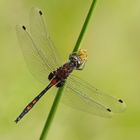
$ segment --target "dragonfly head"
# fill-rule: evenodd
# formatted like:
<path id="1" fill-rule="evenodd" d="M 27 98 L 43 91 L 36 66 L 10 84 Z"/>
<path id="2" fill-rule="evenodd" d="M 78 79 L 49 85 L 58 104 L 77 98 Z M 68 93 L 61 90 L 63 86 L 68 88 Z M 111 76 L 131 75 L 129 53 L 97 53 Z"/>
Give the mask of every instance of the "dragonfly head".
<path id="1" fill-rule="evenodd" d="M 87 51 L 84 49 L 79 49 L 77 52 L 73 53 L 69 56 L 69 59 L 72 63 L 73 61 L 73 65 L 74 64 L 76 68 L 78 68 L 83 64 L 86 62 L 87 58 Z"/>

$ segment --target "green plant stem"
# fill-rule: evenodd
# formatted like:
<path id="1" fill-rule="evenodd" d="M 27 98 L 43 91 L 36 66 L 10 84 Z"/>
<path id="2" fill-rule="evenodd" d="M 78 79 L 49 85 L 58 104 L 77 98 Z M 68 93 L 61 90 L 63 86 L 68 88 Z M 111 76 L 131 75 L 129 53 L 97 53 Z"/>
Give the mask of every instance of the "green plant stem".
<path id="1" fill-rule="evenodd" d="M 62 95 L 63 89 L 64 91 L 64 85 L 62 88 L 61 86 L 58 90 L 52 106 L 47 119 L 46 121 L 40 137 L 40 140 L 45 140 L 45 139 L 47 135 L 52 122 L 57 108 Z M 96 3 L 96 0 L 93 0 L 93 1 L 90 8 L 85 21 L 82 28 L 78 38 L 75 46 L 72 52 L 76 52 L 80 47 L 81 42 L 85 33 L 90 19 L 94 8 Z"/>
<path id="2" fill-rule="evenodd" d="M 76 52 L 80 47 L 80 45 L 85 33 L 90 19 L 92 15 L 92 13 L 96 3 L 96 0 L 93 0 L 88 13 L 85 21 L 82 28 L 76 43 L 74 48 L 73 51 L 74 52 Z"/>
<path id="3" fill-rule="evenodd" d="M 64 88 L 64 86 L 58 89 L 58 90 L 55 98 L 52 106 L 47 119 L 44 126 L 42 133 L 40 137 L 40 140 L 45 140 L 45 139 L 47 135 L 51 124 L 55 114 L 58 104 L 62 95 L 62 92 Z"/>

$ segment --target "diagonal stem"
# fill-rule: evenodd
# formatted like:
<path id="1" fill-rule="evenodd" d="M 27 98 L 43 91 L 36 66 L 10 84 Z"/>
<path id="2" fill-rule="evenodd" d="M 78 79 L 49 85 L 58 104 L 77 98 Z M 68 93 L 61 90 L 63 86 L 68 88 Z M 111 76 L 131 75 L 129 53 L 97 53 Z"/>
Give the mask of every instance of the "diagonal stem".
<path id="1" fill-rule="evenodd" d="M 40 137 L 40 140 L 45 140 L 45 139 L 47 135 L 52 122 L 58 106 L 60 100 L 62 95 L 63 89 L 64 91 L 64 85 L 62 88 L 61 86 L 58 90 L 55 98 L 50 111 L 48 117 L 46 121 Z M 81 30 L 78 38 L 74 48 L 72 52 L 76 52 L 80 47 L 80 45 L 86 31 L 88 24 L 93 12 L 94 7 L 95 9 L 96 0 L 93 0 L 88 13 L 82 28 Z"/>
<path id="2" fill-rule="evenodd" d="M 95 8 L 96 0 L 93 0 L 92 4 L 91 5 L 88 13 L 82 28 L 76 43 L 74 48 L 73 51 L 74 52 L 76 52 L 80 47 L 80 45 L 85 33 L 90 19 L 92 15 L 93 9 Z"/>

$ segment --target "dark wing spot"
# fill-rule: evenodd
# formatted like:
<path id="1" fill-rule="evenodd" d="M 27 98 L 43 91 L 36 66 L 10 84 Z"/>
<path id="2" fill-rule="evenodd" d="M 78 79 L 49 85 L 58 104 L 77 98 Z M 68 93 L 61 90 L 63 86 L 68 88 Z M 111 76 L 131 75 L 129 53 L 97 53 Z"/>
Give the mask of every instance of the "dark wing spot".
<path id="1" fill-rule="evenodd" d="M 39 13 L 41 16 L 43 14 L 41 10 L 40 9 Z"/>
<path id="2" fill-rule="evenodd" d="M 110 112 L 111 112 L 111 109 L 107 108 L 107 111 Z"/>
<path id="3" fill-rule="evenodd" d="M 123 100 L 119 99 L 118 102 L 123 103 Z"/>
<path id="4" fill-rule="evenodd" d="M 22 28 L 25 30 L 26 30 L 26 28 L 23 24 Z"/>

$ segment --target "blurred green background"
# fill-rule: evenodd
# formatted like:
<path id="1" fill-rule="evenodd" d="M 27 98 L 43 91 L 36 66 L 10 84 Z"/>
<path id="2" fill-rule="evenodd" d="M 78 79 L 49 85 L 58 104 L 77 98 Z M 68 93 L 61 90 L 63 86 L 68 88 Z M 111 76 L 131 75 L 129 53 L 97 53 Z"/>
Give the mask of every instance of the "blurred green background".
<path id="1" fill-rule="evenodd" d="M 60 103 L 48 136 L 48 140 L 113 140 L 125 140 L 140 139 L 140 80 L 140 1 L 138 0 L 130 1 L 132 0 L 97 0 L 97 4 L 86 34 L 82 43 L 82 47 L 87 49 L 89 57 L 84 71 L 80 72 L 75 72 L 78 76 L 90 82 L 98 88 L 114 96 L 119 97 L 125 100 L 127 104 L 127 109 L 124 113 L 117 115 L 110 119 L 107 119 L 95 116 L 72 109 Z M 56 92 L 56 88 L 49 91 L 29 114 L 17 125 L 13 122 L 28 102 L 44 88 L 30 73 L 27 68 L 19 46 L 15 32 L 15 25 L 21 23 L 28 25 L 29 10 L 34 6 L 43 9 L 46 16 L 50 34 L 52 39 L 60 54 L 63 61 L 65 61 L 72 50 L 74 46 L 92 0 L 33 0 L 0 0 L 0 113 L 0 140 L 38 140 L 53 101 L 52 93 Z"/>

